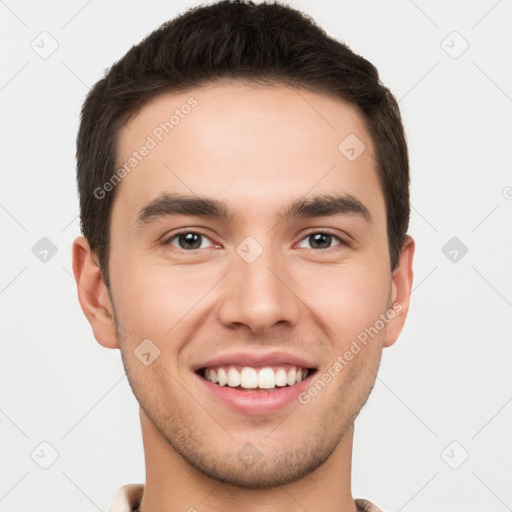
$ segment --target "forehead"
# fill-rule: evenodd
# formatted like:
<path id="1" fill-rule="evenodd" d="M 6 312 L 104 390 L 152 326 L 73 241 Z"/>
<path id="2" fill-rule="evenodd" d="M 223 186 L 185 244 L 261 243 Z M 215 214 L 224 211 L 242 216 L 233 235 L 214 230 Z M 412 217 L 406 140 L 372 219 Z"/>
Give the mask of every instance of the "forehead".
<path id="1" fill-rule="evenodd" d="M 125 168 L 116 199 L 135 213 L 146 204 L 166 192 L 212 197 L 233 204 L 233 209 L 262 214 L 280 209 L 282 203 L 310 194 L 347 193 L 372 203 L 384 215 L 383 200 L 376 172 L 373 146 L 362 116 L 356 108 L 339 99 L 305 90 L 278 85 L 266 86 L 237 82 L 224 81 L 219 83 L 178 93 L 160 95 L 145 106 L 119 131 L 117 169 Z"/>

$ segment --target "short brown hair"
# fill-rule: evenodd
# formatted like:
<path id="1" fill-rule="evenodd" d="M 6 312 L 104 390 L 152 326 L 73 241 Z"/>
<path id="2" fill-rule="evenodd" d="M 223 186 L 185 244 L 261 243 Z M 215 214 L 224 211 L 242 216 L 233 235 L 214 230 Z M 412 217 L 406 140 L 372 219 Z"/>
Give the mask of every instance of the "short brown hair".
<path id="1" fill-rule="evenodd" d="M 92 87 L 83 105 L 77 141 L 77 178 L 80 201 L 81 228 L 93 251 L 97 253 L 105 282 L 109 287 L 108 266 L 111 212 L 117 186 L 99 199 L 96 191 L 115 174 L 117 140 L 120 127 L 152 98 L 167 92 L 179 92 L 224 78 L 248 80 L 269 85 L 279 83 L 303 88 L 337 97 L 357 107 L 365 120 L 376 151 L 377 170 L 386 205 L 388 241 L 392 271 L 396 268 L 409 223 L 409 166 L 406 140 L 397 102 L 389 90 L 380 82 L 377 70 L 369 61 L 351 51 L 348 46 L 330 37 L 305 14 L 284 5 L 235 1 L 222 1 L 215 4 L 193 8 L 161 26 L 132 48 L 106 72 L 105 76 Z"/>

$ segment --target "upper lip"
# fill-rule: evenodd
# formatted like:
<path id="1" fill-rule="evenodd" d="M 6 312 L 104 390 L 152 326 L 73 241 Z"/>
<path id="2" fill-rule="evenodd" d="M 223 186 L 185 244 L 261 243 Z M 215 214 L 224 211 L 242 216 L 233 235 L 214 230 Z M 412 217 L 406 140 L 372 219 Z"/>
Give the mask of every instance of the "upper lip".
<path id="1" fill-rule="evenodd" d="M 193 370 L 197 371 L 201 369 L 221 366 L 238 365 L 252 367 L 261 367 L 270 366 L 289 365 L 309 369 L 316 369 L 316 366 L 310 361 L 300 356 L 281 351 L 271 351 L 273 352 L 261 353 L 235 352 L 217 356 L 198 364 L 193 365 Z"/>

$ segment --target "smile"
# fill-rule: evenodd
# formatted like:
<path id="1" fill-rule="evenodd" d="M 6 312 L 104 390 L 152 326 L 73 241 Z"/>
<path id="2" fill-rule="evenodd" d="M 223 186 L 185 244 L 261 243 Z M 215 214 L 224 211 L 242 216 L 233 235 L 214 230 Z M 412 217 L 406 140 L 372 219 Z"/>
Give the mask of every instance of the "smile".
<path id="1" fill-rule="evenodd" d="M 215 384 L 241 390 L 272 390 L 281 387 L 291 387 L 301 382 L 309 375 L 312 370 L 306 368 L 288 365 L 272 366 L 267 366 L 259 368 L 244 366 L 220 366 L 201 369 L 199 373 L 204 379 Z"/>
<path id="2" fill-rule="evenodd" d="M 219 355 L 204 361 L 191 368 L 197 377 L 197 382 L 200 389 L 221 408 L 248 415 L 267 415 L 277 413 L 297 405 L 299 394 L 310 386 L 313 376 L 318 370 L 318 364 L 299 355 L 278 351 L 273 351 L 264 353 L 255 353 L 239 352 Z"/>

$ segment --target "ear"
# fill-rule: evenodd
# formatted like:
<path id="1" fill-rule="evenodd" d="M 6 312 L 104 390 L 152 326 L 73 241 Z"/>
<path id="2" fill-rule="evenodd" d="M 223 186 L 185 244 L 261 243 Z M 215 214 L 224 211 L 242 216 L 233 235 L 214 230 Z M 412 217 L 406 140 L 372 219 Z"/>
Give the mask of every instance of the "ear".
<path id="1" fill-rule="evenodd" d="M 73 271 L 77 285 L 78 297 L 81 307 L 92 328 L 96 340 L 103 346 L 109 348 L 119 348 L 119 343 L 116 334 L 113 309 L 109 294 L 99 267 L 95 260 L 96 255 L 92 252 L 86 237 L 77 237 L 73 244 Z"/>
<path id="2" fill-rule="evenodd" d="M 413 279 L 413 258 L 415 247 L 414 240 L 408 234 L 400 252 L 398 267 L 394 271 L 392 276 L 391 297 L 390 310 L 391 314 L 387 313 L 390 320 L 386 329 L 386 334 L 384 342 L 384 347 L 388 347 L 395 343 L 405 323 L 408 311 Z M 390 315 L 394 313 L 394 317 Z"/>

